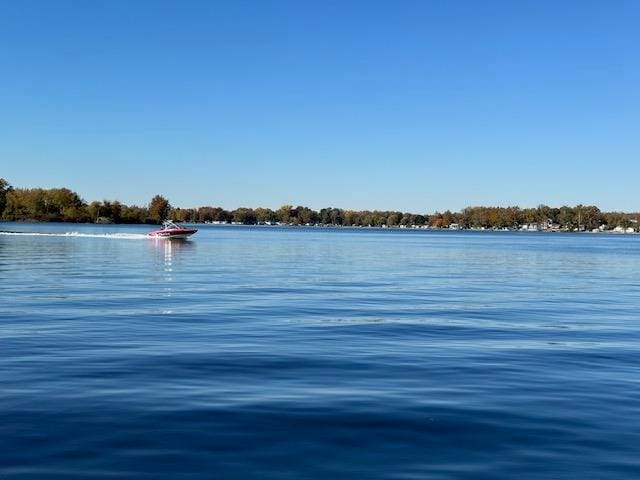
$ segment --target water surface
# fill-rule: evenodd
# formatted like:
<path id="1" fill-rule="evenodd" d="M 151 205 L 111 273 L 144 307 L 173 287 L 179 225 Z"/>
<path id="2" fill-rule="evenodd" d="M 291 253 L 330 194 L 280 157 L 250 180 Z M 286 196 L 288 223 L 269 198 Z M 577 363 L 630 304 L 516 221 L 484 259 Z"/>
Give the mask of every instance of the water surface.
<path id="1" fill-rule="evenodd" d="M 147 239 L 145 226 L 33 224 L 2 224 L 0 230 L 24 232 L 0 237 L 0 479 L 186 478 L 259 479 L 636 479 L 640 469 L 640 324 L 640 236 L 205 226 L 186 242 Z"/>

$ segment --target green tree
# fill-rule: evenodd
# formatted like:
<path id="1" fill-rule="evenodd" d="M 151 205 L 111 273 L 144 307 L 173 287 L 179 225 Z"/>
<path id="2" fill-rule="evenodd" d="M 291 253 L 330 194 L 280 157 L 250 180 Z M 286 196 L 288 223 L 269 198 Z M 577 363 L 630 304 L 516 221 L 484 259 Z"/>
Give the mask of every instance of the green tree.
<path id="1" fill-rule="evenodd" d="M 153 221 L 160 224 L 163 220 L 167 219 L 171 209 L 171 205 L 167 199 L 160 195 L 157 195 L 152 198 L 148 208 L 149 212 L 149 218 Z"/>
<path id="2" fill-rule="evenodd" d="M 332 208 L 329 215 L 330 217 L 331 223 L 334 225 L 342 225 L 343 215 L 343 211 L 340 209 L 336 208 Z"/>
<path id="3" fill-rule="evenodd" d="M 6 204 L 6 196 L 12 189 L 11 185 L 4 178 L 0 178 L 0 218 L 1 218 L 5 208 Z"/>
<path id="4" fill-rule="evenodd" d="M 234 222 L 240 223 L 246 225 L 254 225 L 256 222 L 256 216 L 254 211 L 250 208 L 238 208 L 232 212 L 232 218 Z"/>
<path id="5" fill-rule="evenodd" d="M 393 212 L 387 217 L 386 224 L 387 225 L 391 227 L 393 226 L 397 226 L 399 223 L 401 218 L 401 214 L 398 212 Z"/>
<path id="6" fill-rule="evenodd" d="M 581 206 L 580 204 L 581 210 L 580 214 L 581 218 L 581 222 L 585 229 L 590 230 L 597 228 L 600 226 L 603 220 L 602 215 L 598 207 L 594 206 Z"/>
<path id="7" fill-rule="evenodd" d="M 626 229 L 632 226 L 632 224 L 631 220 L 627 218 L 623 218 L 618 222 L 618 226 L 622 227 L 622 228 Z"/>
<path id="8" fill-rule="evenodd" d="M 256 221 L 259 223 L 274 222 L 277 220 L 277 216 L 275 212 L 268 208 L 256 208 L 255 211 Z"/>
<path id="9" fill-rule="evenodd" d="M 213 207 L 206 206 L 204 207 L 199 207 L 197 210 L 197 221 L 200 222 L 211 222 L 214 220 L 215 212 Z"/>
<path id="10" fill-rule="evenodd" d="M 331 212 L 331 208 L 322 208 L 319 213 L 319 222 L 322 224 L 326 225 L 331 223 L 330 212 Z"/>
<path id="11" fill-rule="evenodd" d="M 136 206 L 125 206 L 121 212 L 121 222 L 129 224 L 140 223 L 144 223 L 148 217 L 148 209 Z"/>
<path id="12" fill-rule="evenodd" d="M 566 206 L 562 206 L 559 210 L 558 216 L 557 216 L 559 224 L 566 229 L 570 230 L 573 229 L 576 223 L 576 216 L 574 210 L 570 207 Z"/>
<path id="13" fill-rule="evenodd" d="M 306 207 L 299 206 L 296 208 L 297 212 L 297 219 L 299 224 L 303 225 L 316 223 L 318 219 L 318 214 L 314 211 Z"/>
<path id="14" fill-rule="evenodd" d="M 290 204 L 286 204 L 282 206 L 276 211 L 276 214 L 279 222 L 285 223 L 289 223 L 291 220 L 292 212 L 293 208 Z"/>
<path id="15" fill-rule="evenodd" d="M 112 220 L 113 218 L 114 223 L 120 223 L 121 221 L 122 214 L 123 210 L 123 205 L 118 201 L 114 201 L 111 206 Z"/>
<path id="16" fill-rule="evenodd" d="M 24 189 L 15 189 L 6 193 L 5 202 L 5 207 L 3 211 L 3 218 L 10 220 L 21 220 L 28 219 L 29 215 L 26 195 Z"/>
<path id="17" fill-rule="evenodd" d="M 216 213 L 214 219 L 216 221 L 222 222 L 224 223 L 228 223 L 232 221 L 232 216 L 231 212 L 221 208 L 217 208 L 215 209 Z"/>
<path id="18" fill-rule="evenodd" d="M 427 222 L 427 217 L 424 215 L 418 214 L 414 216 L 413 222 L 415 225 L 422 226 L 426 224 Z"/>

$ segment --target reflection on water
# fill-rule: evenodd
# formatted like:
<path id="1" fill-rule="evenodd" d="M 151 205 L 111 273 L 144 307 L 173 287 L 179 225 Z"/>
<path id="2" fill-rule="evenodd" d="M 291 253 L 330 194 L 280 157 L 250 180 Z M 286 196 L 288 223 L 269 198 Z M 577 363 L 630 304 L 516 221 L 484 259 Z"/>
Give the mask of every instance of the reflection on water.
<path id="1" fill-rule="evenodd" d="M 171 297 L 172 289 L 171 283 L 173 280 L 172 273 L 173 269 L 172 250 L 172 246 L 174 242 L 170 240 L 166 240 L 161 243 L 164 243 L 164 276 L 165 284 L 163 288 L 166 297 Z M 163 310 L 163 314 L 171 314 L 174 312 L 170 310 Z"/>
<path id="2" fill-rule="evenodd" d="M 158 260 L 157 264 L 160 268 L 161 275 L 160 282 L 163 295 L 167 299 L 172 297 L 175 289 L 174 282 L 174 273 L 175 263 L 180 255 L 194 250 L 194 245 L 191 240 L 183 239 L 170 239 L 153 238 L 149 240 L 149 245 L 154 255 Z M 165 307 L 162 311 L 162 314 L 171 314 L 175 312 L 171 305 L 165 303 Z"/>
<path id="3" fill-rule="evenodd" d="M 155 258 L 159 259 L 164 271 L 173 269 L 172 268 L 174 260 L 179 258 L 181 255 L 186 254 L 195 250 L 195 244 L 193 240 L 183 239 L 175 239 L 149 238 L 148 241 L 149 251 L 153 254 Z"/>

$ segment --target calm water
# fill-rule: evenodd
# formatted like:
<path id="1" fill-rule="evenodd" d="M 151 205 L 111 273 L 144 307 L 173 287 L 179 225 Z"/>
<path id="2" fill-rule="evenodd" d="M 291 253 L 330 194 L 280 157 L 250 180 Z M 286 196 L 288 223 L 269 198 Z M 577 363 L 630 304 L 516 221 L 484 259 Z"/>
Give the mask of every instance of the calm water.
<path id="1" fill-rule="evenodd" d="M 1 224 L 0 229 L 44 232 L 50 235 L 0 235 L 0 479 L 92 479 L 96 478 L 221 479 L 638 479 L 640 468 L 640 236 L 390 231 L 377 230 L 204 227 L 192 240 L 180 243 L 144 238 L 145 227 Z"/>

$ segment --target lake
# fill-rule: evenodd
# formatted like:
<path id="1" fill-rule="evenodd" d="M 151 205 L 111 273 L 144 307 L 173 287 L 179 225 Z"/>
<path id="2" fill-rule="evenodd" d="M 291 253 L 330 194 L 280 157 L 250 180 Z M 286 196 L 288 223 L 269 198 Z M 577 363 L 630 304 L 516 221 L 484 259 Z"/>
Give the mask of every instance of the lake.
<path id="1" fill-rule="evenodd" d="M 626 235 L 263 227 L 203 226 L 193 238 L 182 242 L 148 239 L 145 226 L 4 223 L 0 229 L 25 233 L 0 235 L 0 476 L 3 480 L 128 478 L 143 479 L 637 479 L 640 466 L 640 236 Z"/>

